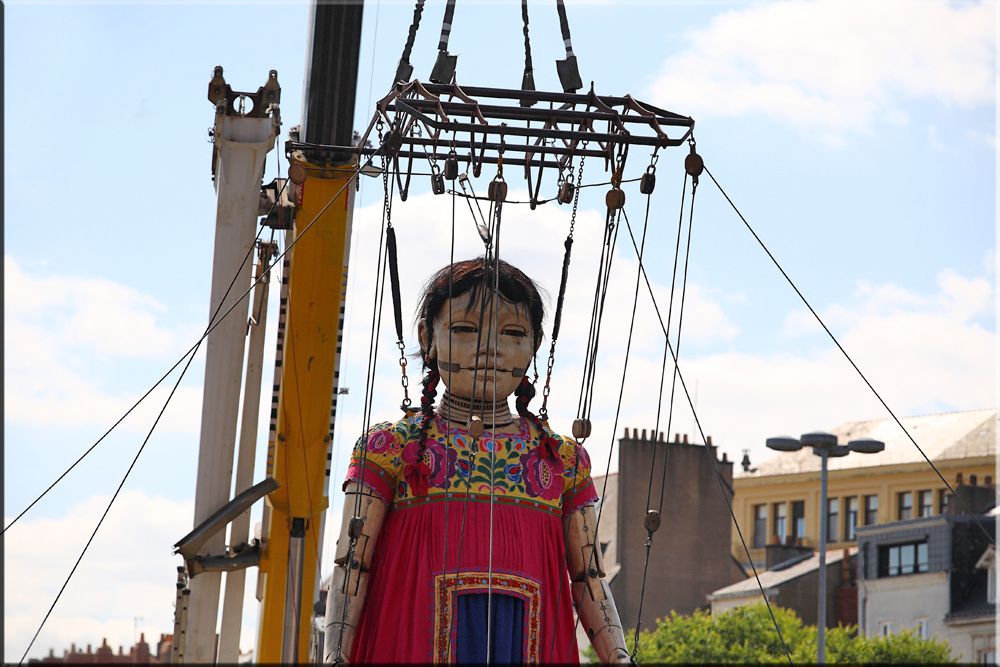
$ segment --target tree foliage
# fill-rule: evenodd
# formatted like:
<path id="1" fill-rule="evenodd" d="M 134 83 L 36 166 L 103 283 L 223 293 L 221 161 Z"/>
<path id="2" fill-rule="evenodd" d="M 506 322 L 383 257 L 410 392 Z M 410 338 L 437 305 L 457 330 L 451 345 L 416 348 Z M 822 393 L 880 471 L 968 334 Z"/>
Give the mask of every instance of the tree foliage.
<path id="1" fill-rule="evenodd" d="M 685 616 L 673 612 L 667 617 L 659 620 L 655 628 L 640 633 L 639 647 L 636 659 L 639 664 L 676 663 L 787 663 L 789 658 L 793 664 L 815 663 L 817 659 L 817 638 L 815 626 L 805 626 L 794 611 L 773 605 L 774 621 L 765 604 L 738 607 L 716 616 L 701 611 Z M 830 663 L 954 663 L 947 642 L 931 639 L 922 639 L 908 631 L 886 637 L 867 637 L 858 634 L 855 626 L 839 626 L 826 631 L 826 661 Z M 597 658 L 589 647 L 585 653 L 593 662 Z M 633 634 L 628 633 L 628 643 L 631 650 Z M 775 628 L 775 620 L 780 629 L 781 639 Z"/>

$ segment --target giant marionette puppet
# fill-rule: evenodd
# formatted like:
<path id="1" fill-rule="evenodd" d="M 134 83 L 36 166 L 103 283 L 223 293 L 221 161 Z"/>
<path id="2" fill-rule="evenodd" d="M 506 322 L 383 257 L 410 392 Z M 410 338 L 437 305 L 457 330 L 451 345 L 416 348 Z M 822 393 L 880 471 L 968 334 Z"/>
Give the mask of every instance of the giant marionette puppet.
<path id="1" fill-rule="evenodd" d="M 601 662 L 629 662 L 620 620 L 605 577 L 596 532 L 595 492 L 586 451 L 573 440 L 556 434 L 527 407 L 535 391 L 526 374 L 542 338 L 543 305 L 537 287 L 524 273 L 504 261 L 479 259 L 450 264 L 431 278 L 420 301 L 418 328 L 424 372 L 421 409 L 394 423 L 374 425 L 355 447 L 345 483 L 346 502 L 326 612 L 325 658 L 327 662 L 486 663 L 577 663 L 573 605 Z M 516 397 L 516 417 L 507 406 L 511 393 Z"/>

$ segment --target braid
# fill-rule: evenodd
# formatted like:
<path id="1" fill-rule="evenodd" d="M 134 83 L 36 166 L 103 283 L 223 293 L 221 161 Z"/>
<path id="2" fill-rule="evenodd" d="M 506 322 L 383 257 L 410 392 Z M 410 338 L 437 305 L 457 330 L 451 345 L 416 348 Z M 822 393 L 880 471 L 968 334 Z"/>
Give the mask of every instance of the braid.
<path id="1" fill-rule="evenodd" d="M 528 409 L 528 404 L 536 393 L 534 386 L 525 375 L 515 391 L 516 401 L 516 408 L 519 415 L 537 427 L 541 436 L 540 442 L 544 446 L 546 456 L 553 459 L 557 458 L 558 443 L 552 434 L 539 417 Z"/>
<path id="2" fill-rule="evenodd" d="M 436 388 L 440 380 L 440 374 L 436 359 L 425 358 L 424 362 L 426 371 L 422 380 L 421 405 L 422 416 L 418 443 L 418 461 L 422 460 L 422 455 L 426 448 L 427 432 L 434 415 L 434 400 L 437 394 Z"/>

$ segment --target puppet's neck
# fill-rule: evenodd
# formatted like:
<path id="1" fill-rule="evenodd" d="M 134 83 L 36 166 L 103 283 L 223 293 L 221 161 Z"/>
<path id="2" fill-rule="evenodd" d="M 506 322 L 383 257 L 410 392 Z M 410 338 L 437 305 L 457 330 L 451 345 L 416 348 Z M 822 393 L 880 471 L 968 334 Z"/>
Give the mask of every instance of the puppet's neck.
<path id="1" fill-rule="evenodd" d="M 514 422 L 506 399 L 497 399 L 495 406 L 492 400 L 472 400 L 463 397 L 455 396 L 445 391 L 437 411 L 445 420 L 465 427 L 473 415 L 478 416 L 483 422 L 486 429 L 499 428 L 510 425 Z"/>

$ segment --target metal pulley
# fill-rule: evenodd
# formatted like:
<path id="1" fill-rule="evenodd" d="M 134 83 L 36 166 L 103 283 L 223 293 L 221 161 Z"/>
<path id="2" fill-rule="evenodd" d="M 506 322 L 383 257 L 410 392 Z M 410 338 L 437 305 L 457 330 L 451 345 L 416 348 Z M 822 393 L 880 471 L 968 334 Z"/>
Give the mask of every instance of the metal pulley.
<path id="1" fill-rule="evenodd" d="M 444 178 L 448 180 L 454 180 L 458 177 L 459 169 L 458 161 L 456 153 L 451 150 L 445 160 L 444 171 Z"/>
<path id="2" fill-rule="evenodd" d="M 644 518 L 644 526 L 648 532 L 651 534 L 657 531 L 661 524 L 661 518 L 660 514 L 657 510 L 649 509 Z"/>
<path id="3" fill-rule="evenodd" d="M 444 178 L 440 172 L 436 172 L 431 175 L 431 185 L 433 194 L 440 195 L 445 193 L 445 187 Z"/>
<path id="4" fill-rule="evenodd" d="M 561 204 L 568 204 L 572 203 L 575 192 L 575 186 L 573 182 L 567 180 L 560 185 L 558 190 L 557 201 Z"/>
<path id="5" fill-rule="evenodd" d="M 591 420 L 587 419 L 577 419 L 573 421 L 572 430 L 573 437 L 577 440 L 581 440 L 590 436 L 592 428 Z"/>
<path id="6" fill-rule="evenodd" d="M 468 425 L 468 431 L 474 438 L 478 438 L 482 436 L 485 430 L 484 424 L 481 418 L 477 415 L 472 415 L 469 420 Z"/>
<path id="7" fill-rule="evenodd" d="M 640 193 L 647 195 L 652 194 L 655 188 L 656 181 L 655 172 L 655 166 L 650 165 L 640 179 L 640 185 L 639 187 Z"/>
<path id="8" fill-rule="evenodd" d="M 617 187 L 613 187 L 606 193 L 606 205 L 609 210 L 614 210 L 621 209 L 624 205 L 626 199 L 624 191 Z"/>
<path id="9" fill-rule="evenodd" d="M 507 185 L 505 181 L 498 178 L 490 182 L 488 190 L 488 197 L 491 201 L 498 202 L 502 202 L 506 200 L 507 192 Z"/>

